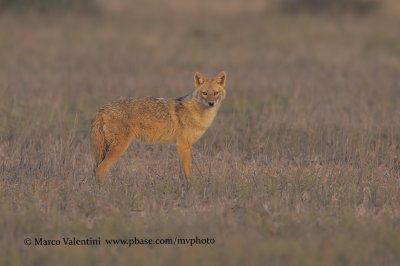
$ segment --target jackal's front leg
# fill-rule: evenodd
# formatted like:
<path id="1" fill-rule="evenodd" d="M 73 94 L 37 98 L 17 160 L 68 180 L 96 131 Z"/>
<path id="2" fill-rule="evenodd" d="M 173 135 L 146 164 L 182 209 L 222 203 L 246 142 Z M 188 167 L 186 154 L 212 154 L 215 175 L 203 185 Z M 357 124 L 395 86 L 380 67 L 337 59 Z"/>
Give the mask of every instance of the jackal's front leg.
<path id="1" fill-rule="evenodd" d="M 181 169 L 185 176 L 185 179 L 187 182 L 191 175 L 190 172 L 190 153 L 191 145 L 179 143 L 177 145 L 177 149 L 179 154 L 180 162 Z"/>

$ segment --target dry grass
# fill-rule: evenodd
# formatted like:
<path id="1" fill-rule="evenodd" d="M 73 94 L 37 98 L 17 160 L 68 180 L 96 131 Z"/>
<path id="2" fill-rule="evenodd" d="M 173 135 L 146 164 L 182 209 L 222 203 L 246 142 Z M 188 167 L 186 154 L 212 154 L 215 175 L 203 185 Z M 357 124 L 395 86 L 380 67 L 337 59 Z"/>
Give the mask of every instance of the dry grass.
<path id="1" fill-rule="evenodd" d="M 236 0 L 230 6 L 171 1 L 171 5 L 149 2 L 140 8 L 132 9 L 114 4 L 108 12 L 92 17 L 65 15 L 19 15 L 4 13 L 0 16 L 0 209 L 0 265 L 80 265 L 139 264 L 258 265 L 398 265 L 400 261 L 400 59 L 400 17 L 395 2 L 388 2 L 379 12 L 366 17 L 339 17 L 282 16 L 256 2 L 257 9 Z M 122 96 L 144 96 L 171 97 L 183 95 L 193 88 L 192 75 L 196 70 L 211 76 L 222 70 L 227 72 L 227 97 L 213 125 L 194 147 L 192 165 L 194 176 L 190 190 L 182 197 L 178 175 L 178 157 L 173 145 L 149 145 L 133 142 L 125 155 L 112 167 L 104 187 L 98 188 L 92 177 L 92 159 L 88 136 L 92 115 L 99 106 Z M 213 237 L 217 244 L 208 246 L 154 246 L 46 247 L 24 246 L 23 238 L 36 236 L 52 239 L 65 236 L 115 238 Z"/>

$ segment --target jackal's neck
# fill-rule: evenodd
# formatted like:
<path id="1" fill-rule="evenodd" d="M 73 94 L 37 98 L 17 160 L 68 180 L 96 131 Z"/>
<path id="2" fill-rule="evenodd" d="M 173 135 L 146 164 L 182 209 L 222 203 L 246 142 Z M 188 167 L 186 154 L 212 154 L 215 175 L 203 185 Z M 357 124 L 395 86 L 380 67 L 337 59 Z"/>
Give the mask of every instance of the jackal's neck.
<path id="1" fill-rule="evenodd" d="M 195 114 L 194 117 L 203 127 L 207 128 L 210 126 L 214 119 L 219 109 L 220 105 L 219 105 L 212 107 L 207 107 L 199 101 L 196 99 L 192 99 L 191 104 Z"/>

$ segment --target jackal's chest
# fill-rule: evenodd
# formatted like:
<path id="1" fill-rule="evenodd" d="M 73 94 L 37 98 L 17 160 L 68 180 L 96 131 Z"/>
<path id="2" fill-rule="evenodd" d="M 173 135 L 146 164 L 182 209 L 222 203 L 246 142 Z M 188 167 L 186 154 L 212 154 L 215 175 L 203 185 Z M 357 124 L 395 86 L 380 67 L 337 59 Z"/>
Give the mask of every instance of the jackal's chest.
<path id="1" fill-rule="evenodd" d="M 212 112 L 213 113 L 208 113 L 202 116 L 195 117 L 198 119 L 195 119 L 193 125 L 190 129 L 190 130 L 192 133 L 194 139 L 196 140 L 200 138 L 211 125 L 215 117 L 216 113 Z"/>
<path id="2" fill-rule="evenodd" d="M 210 110 L 207 110 L 204 112 L 200 114 L 198 121 L 200 125 L 206 129 L 211 126 L 212 122 L 213 122 L 218 110 L 218 108 L 214 108 Z"/>

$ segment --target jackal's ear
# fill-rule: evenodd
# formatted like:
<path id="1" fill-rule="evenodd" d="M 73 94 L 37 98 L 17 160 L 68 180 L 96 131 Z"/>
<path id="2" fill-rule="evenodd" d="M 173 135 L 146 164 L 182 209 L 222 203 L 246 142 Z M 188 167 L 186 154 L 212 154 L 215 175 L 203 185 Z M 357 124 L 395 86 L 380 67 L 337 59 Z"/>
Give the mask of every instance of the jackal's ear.
<path id="1" fill-rule="evenodd" d="M 194 79 L 195 87 L 198 88 L 203 84 L 206 82 L 206 78 L 199 72 L 196 72 L 194 76 Z"/>
<path id="2" fill-rule="evenodd" d="M 226 77 L 226 73 L 223 71 L 221 72 L 217 75 L 216 75 L 214 79 L 216 83 L 223 87 L 225 86 Z"/>

